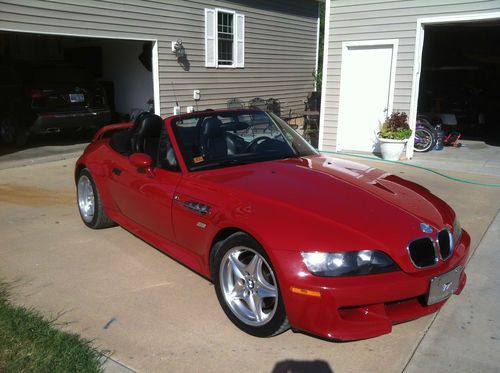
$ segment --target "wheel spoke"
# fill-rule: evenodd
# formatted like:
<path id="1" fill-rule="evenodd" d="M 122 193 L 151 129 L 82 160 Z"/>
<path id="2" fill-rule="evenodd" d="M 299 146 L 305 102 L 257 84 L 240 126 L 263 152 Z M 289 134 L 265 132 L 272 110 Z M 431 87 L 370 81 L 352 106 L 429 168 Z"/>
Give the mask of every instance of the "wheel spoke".
<path id="1" fill-rule="evenodd" d="M 266 277 L 263 272 L 263 261 L 261 260 L 259 265 L 255 276 L 259 284 L 263 287 L 270 290 L 275 290 L 275 285 L 267 281 Z M 266 265 L 266 270 L 270 271 L 270 270 Z"/>
<path id="2" fill-rule="evenodd" d="M 237 300 L 241 300 L 245 298 L 245 287 L 238 282 L 235 283 L 231 294 L 233 299 Z"/>
<path id="3" fill-rule="evenodd" d="M 251 311 L 257 322 L 261 322 L 263 320 L 262 303 L 263 305 L 262 298 L 255 294 L 250 294 L 250 295 L 247 299 L 248 306 L 249 306 Z"/>
<path id="4" fill-rule="evenodd" d="M 238 258 L 237 257 L 239 254 L 239 252 L 231 254 L 228 258 L 231 266 L 231 268 L 233 273 L 238 279 L 242 279 L 242 281 L 245 277 L 243 267 L 244 269 L 244 264 L 240 262 Z"/>
<path id="5" fill-rule="evenodd" d="M 247 271 L 250 275 L 257 276 L 257 275 L 259 271 L 262 266 L 262 260 L 259 255 L 255 254 L 251 260 L 246 267 L 246 273 Z"/>
<path id="6" fill-rule="evenodd" d="M 261 287 L 256 290 L 256 294 L 261 298 L 276 298 L 277 294 L 275 289 L 273 288 L 272 288 Z"/>

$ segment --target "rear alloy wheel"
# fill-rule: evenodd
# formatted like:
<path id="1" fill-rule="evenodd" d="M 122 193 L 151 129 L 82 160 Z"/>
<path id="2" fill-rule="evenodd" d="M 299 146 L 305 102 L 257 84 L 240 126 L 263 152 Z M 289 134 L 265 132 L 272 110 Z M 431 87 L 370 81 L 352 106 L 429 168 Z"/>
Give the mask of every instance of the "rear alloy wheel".
<path id="1" fill-rule="evenodd" d="M 289 326 L 279 288 L 278 282 L 272 266 L 263 248 L 251 237 L 243 233 L 236 233 L 225 240 L 215 252 L 213 277 L 217 296 L 222 307 L 226 314 L 237 327 L 249 334 L 260 337 L 266 337 L 276 335 L 288 329 Z"/>
<path id="2" fill-rule="evenodd" d="M 8 116 L 1 120 L 0 125 L 0 139 L 4 144 L 13 146 L 20 147 L 26 144 L 28 140 L 28 135 L 26 130 L 20 126 L 17 120 L 14 117 Z"/>
<path id="3" fill-rule="evenodd" d="M 100 196 L 93 179 L 90 173 L 87 169 L 83 169 L 79 175 L 77 183 L 77 201 L 81 218 L 87 226 L 93 229 L 99 229 L 114 226 L 115 224 L 107 215 L 104 210 Z"/>

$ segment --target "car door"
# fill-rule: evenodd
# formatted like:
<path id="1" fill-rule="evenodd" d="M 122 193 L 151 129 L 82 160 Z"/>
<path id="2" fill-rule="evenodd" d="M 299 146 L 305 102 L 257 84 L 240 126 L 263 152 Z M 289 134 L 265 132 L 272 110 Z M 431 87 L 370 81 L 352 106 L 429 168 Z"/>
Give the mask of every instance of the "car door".
<path id="1" fill-rule="evenodd" d="M 206 248 L 210 246 L 210 241 L 215 233 L 216 227 L 215 221 L 218 215 L 218 200 L 223 197 L 218 190 L 200 180 L 199 176 L 203 173 L 192 173 L 188 172 L 179 183 L 174 196 L 173 211 L 173 226 L 177 244 L 188 252 L 194 254 L 198 259 L 206 255 Z M 200 126 L 206 116 L 194 116 L 196 117 L 174 121 L 175 135 L 181 152 L 185 155 L 184 159 L 190 159 L 199 155 L 199 146 Z"/>
<path id="2" fill-rule="evenodd" d="M 218 207 L 210 200 L 212 200 L 210 191 L 195 187 L 191 184 L 185 185 L 181 183 L 174 196 L 173 216 L 174 228 L 177 243 L 197 256 L 202 257 L 210 243 L 209 241 L 215 233 L 216 226 L 214 221 L 217 217 Z"/>
<path id="3" fill-rule="evenodd" d="M 175 190 L 181 179 L 182 175 L 178 167 L 174 156 L 170 160 L 173 165 L 166 161 L 167 146 L 172 147 L 166 130 L 161 132 L 157 166 L 149 173 L 139 169 L 131 163 L 128 157 L 119 157 L 110 164 L 111 171 L 109 181 L 109 188 L 117 206 L 122 214 L 139 225 L 156 234 L 171 241 L 175 241 L 175 237 L 172 224 L 172 207 Z M 169 151 L 169 155 L 174 154 Z"/>

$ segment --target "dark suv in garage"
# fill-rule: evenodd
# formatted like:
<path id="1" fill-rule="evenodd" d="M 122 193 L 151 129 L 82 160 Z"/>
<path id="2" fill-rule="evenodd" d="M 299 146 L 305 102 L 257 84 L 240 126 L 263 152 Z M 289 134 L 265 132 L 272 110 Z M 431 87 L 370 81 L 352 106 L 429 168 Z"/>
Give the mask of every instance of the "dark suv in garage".
<path id="1" fill-rule="evenodd" d="M 20 146 L 25 144 L 30 134 L 42 134 L 72 130 L 97 128 L 110 122 L 111 115 L 104 90 L 86 70 L 68 65 L 40 64 L 36 65 L 16 64 L 0 65 L 0 139 L 4 144 Z"/>

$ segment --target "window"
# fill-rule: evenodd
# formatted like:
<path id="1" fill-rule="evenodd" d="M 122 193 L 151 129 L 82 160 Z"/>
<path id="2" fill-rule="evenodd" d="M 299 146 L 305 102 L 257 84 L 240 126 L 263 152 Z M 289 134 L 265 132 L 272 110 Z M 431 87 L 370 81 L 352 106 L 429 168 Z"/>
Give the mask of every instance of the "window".
<path id="1" fill-rule="evenodd" d="M 205 67 L 225 67 L 240 68 L 244 67 L 244 15 L 227 10 L 215 9 L 205 9 L 205 52 L 206 56 Z"/>
<path id="2" fill-rule="evenodd" d="M 234 35 L 233 24 L 233 14 L 224 12 L 218 12 L 217 30 L 218 46 L 218 65 L 233 65 L 233 39 Z"/>

